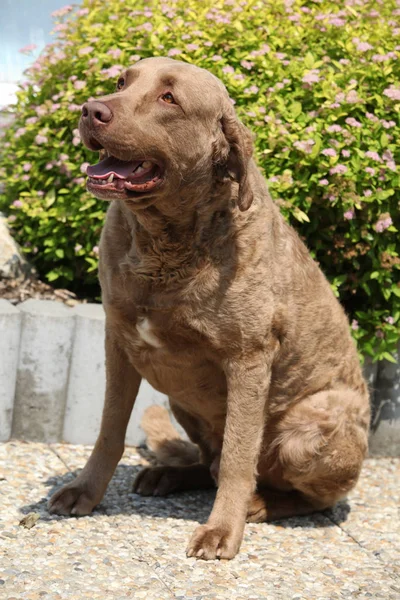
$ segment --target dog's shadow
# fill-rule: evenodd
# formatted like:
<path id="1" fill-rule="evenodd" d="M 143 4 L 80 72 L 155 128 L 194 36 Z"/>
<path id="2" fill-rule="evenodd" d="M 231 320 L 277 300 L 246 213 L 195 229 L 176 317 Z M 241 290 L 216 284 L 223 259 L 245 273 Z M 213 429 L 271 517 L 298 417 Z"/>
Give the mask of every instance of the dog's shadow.
<path id="1" fill-rule="evenodd" d="M 93 511 L 92 515 L 139 515 L 145 517 L 159 518 L 163 519 L 170 518 L 181 519 L 205 523 L 211 511 L 216 494 L 216 490 L 206 490 L 176 493 L 163 497 L 143 497 L 132 492 L 133 483 L 137 475 L 144 466 L 138 465 L 133 466 L 121 463 L 118 466 L 102 501 Z M 345 499 L 331 509 L 307 516 L 297 517 L 276 521 L 279 526 L 287 528 L 333 527 L 347 520 L 351 508 Z M 50 477 L 44 484 L 49 488 L 47 496 L 34 503 L 20 507 L 21 513 L 26 514 L 33 512 L 39 513 L 42 521 L 49 521 L 76 517 L 62 517 L 50 514 L 47 505 L 49 498 L 61 487 L 70 482 L 79 474 L 80 469 L 57 476 Z M 139 453 L 148 460 L 149 456 L 148 451 L 138 448 Z"/>

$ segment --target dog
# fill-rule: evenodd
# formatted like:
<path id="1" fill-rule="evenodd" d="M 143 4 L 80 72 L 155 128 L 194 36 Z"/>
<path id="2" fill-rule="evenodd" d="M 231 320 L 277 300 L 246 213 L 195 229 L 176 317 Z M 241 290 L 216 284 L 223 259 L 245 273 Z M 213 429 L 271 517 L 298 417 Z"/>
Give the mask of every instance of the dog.
<path id="1" fill-rule="evenodd" d="M 240 547 L 246 521 L 268 521 L 330 508 L 356 484 L 367 449 L 370 413 L 368 393 L 346 316 L 327 281 L 294 230 L 285 221 L 269 195 L 265 179 L 252 157 L 252 135 L 237 117 L 226 89 L 220 80 L 203 68 L 166 58 L 148 58 L 121 73 L 116 92 L 83 105 L 79 131 L 86 147 L 100 152 L 101 162 L 87 168 L 87 189 L 96 197 L 110 202 L 100 244 L 99 275 L 106 318 L 106 394 L 100 433 L 90 458 L 78 477 L 53 495 L 48 505 L 52 513 L 86 516 L 100 502 L 123 452 L 126 429 L 142 377 L 156 389 L 168 395 L 172 412 L 196 447 L 180 458 L 141 471 L 133 487 L 141 495 L 162 495 L 181 490 L 218 486 L 214 505 L 207 523 L 196 528 L 187 548 L 187 556 L 205 559 L 234 558 Z"/>

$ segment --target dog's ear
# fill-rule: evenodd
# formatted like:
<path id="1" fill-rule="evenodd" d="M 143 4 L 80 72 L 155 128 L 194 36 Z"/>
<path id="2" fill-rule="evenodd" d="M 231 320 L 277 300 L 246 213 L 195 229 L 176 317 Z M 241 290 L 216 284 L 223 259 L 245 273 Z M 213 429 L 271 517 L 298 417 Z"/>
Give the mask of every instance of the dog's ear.
<path id="1" fill-rule="evenodd" d="M 250 132 L 238 119 L 232 106 L 230 106 L 223 112 L 220 122 L 221 131 L 214 145 L 214 162 L 219 180 L 224 182 L 228 179 L 235 181 L 239 184 L 238 199 L 238 206 L 241 211 L 247 210 L 250 206 L 253 200 L 253 194 L 248 179 L 248 166 L 252 155 L 253 149 L 252 136 Z"/>

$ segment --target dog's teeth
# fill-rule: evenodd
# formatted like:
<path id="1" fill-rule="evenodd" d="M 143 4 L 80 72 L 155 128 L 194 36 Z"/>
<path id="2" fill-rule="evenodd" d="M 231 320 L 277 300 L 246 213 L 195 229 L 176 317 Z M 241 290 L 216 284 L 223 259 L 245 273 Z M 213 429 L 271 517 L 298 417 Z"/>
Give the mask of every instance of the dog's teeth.
<path id="1" fill-rule="evenodd" d="M 152 164 L 151 161 L 150 161 L 147 160 L 143 162 L 141 166 L 144 169 L 150 168 Z"/>
<path id="2" fill-rule="evenodd" d="M 112 183 L 114 178 L 114 174 L 112 173 L 107 180 L 107 183 Z"/>

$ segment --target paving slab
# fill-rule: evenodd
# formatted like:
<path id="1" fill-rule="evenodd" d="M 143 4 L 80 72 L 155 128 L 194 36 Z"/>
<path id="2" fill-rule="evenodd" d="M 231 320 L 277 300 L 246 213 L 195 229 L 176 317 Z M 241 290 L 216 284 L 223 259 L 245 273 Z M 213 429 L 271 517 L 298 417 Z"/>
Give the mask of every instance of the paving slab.
<path id="1" fill-rule="evenodd" d="M 398 518 L 399 475 L 400 461 L 393 459 L 370 459 L 366 461 L 359 487 L 334 510 L 306 517 L 290 519 L 278 523 L 247 525 L 240 554 L 231 561 L 204 562 L 185 558 L 186 543 L 196 524 L 205 521 L 211 508 L 214 495 L 212 491 L 180 494 L 164 498 L 143 498 L 131 493 L 132 482 L 139 469 L 148 462 L 149 454 L 142 449 L 128 448 L 101 504 L 90 517 L 67 518 L 48 515 L 45 500 L 58 486 L 72 478 L 85 463 L 92 447 L 12 442 L 0 446 L 0 600 L 26 599 L 30 600 L 89 599 L 116 600 L 128 598 L 196 600 L 327 600 L 347 598 L 381 598 L 387 600 L 400 600 L 399 554 L 400 536 Z M 29 530 L 19 526 L 20 518 L 32 511 L 41 514 L 37 524 Z"/>

